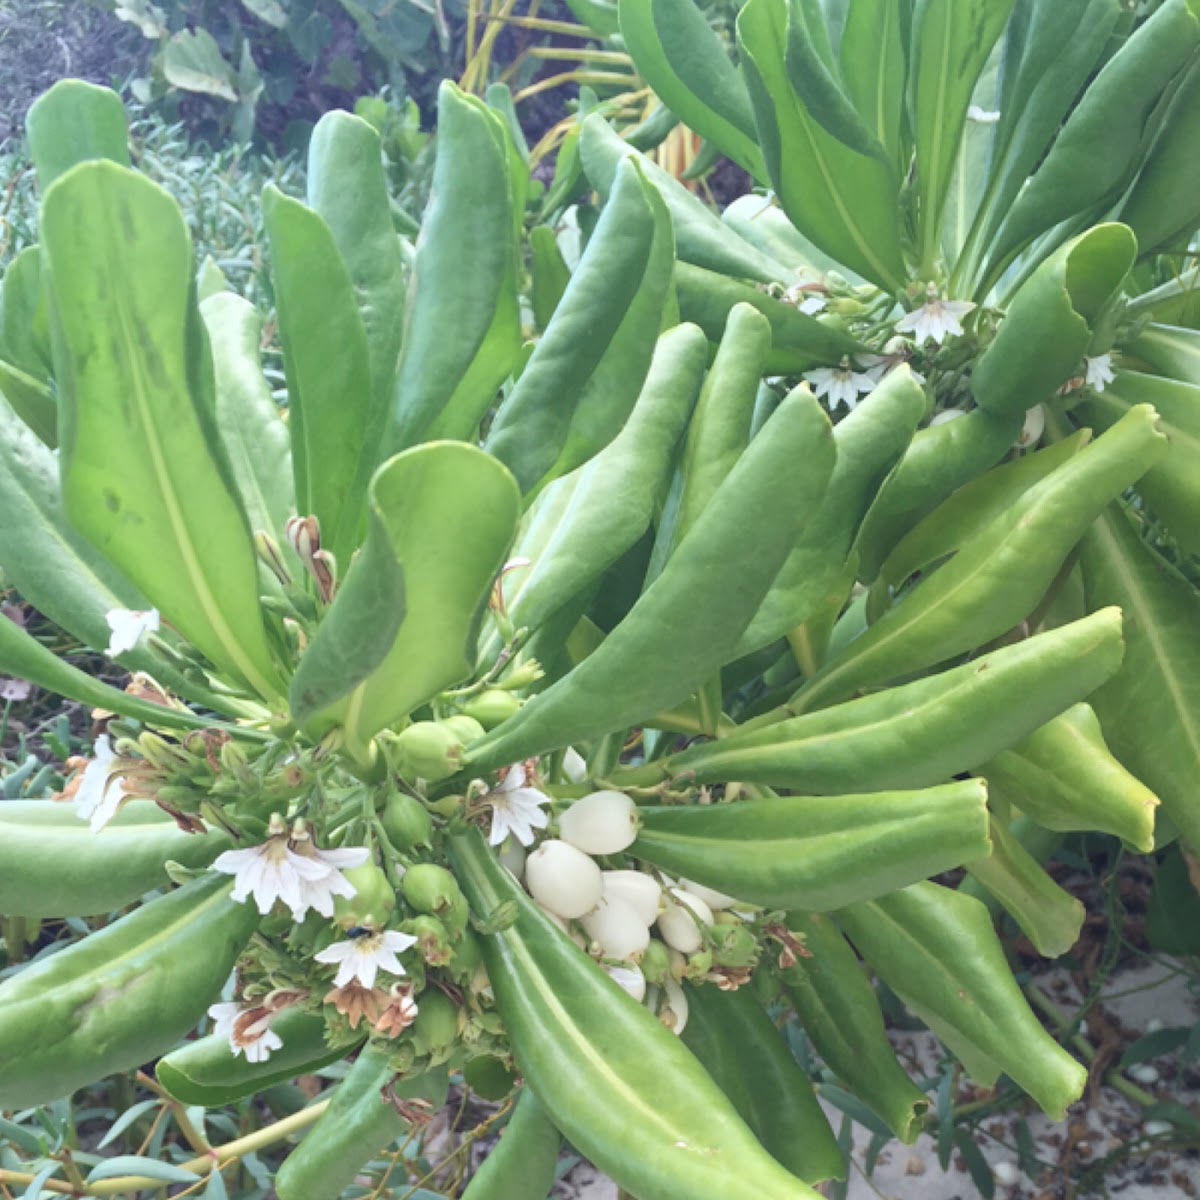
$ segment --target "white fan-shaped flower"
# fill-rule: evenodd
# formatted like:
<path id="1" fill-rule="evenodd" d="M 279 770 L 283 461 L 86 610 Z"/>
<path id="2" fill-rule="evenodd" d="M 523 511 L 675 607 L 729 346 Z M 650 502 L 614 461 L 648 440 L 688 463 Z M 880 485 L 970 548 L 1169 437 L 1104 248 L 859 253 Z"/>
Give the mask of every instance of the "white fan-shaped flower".
<path id="1" fill-rule="evenodd" d="M 110 640 L 105 652 L 109 657 L 115 657 L 134 649 L 144 634 L 160 630 L 160 615 L 157 609 L 153 608 L 147 611 L 123 609 L 114 609 L 106 613 L 106 620 L 111 632 Z"/>

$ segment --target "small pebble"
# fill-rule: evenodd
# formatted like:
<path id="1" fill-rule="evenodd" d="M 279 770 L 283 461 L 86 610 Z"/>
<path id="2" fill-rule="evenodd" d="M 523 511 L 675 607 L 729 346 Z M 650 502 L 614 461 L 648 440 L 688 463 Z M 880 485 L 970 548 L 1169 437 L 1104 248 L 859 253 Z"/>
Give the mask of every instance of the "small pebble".
<path id="1" fill-rule="evenodd" d="M 909 1155 L 906 1160 L 904 1170 L 905 1174 L 911 1176 L 918 1176 L 925 1173 L 926 1167 L 924 1160 L 920 1156 L 914 1155 Z"/>
<path id="2" fill-rule="evenodd" d="M 1156 1017 L 1150 1019 L 1146 1022 L 1144 1032 L 1148 1034 L 1160 1031 L 1164 1028 L 1164 1022 L 1160 1019 Z"/>
<path id="3" fill-rule="evenodd" d="M 1143 1123 L 1143 1130 L 1146 1137 L 1157 1137 L 1172 1133 L 1173 1127 L 1170 1122 L 1159 1120 L 1150 1120 Z"/>
<path id="4" fill-rule="evenodd" d="M 1016 1163 L 1004 1160 L 994 1164 L 992 1169 L 995 1180 L 1003 1186 L 1010 1187 L 1018 1183 L 1021 1177 L 1021 1172 Z"/>
<path id="5" fill-rule="evenodd" d="M 1128 1076 L 1138 1083 L 1149 1085 L 1156 1083 L 1160 1078 L 1160 1073 L 1153 1065 L 1146 1063 L 1139 1063 L 1128 1069 Z"/>

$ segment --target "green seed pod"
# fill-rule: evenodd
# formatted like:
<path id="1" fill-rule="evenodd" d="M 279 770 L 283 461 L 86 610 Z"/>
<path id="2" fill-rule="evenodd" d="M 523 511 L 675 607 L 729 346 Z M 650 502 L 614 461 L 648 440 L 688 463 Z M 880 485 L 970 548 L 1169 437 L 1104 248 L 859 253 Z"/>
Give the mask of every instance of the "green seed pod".
<path id="1" fill-rule="evenodd" d="M 405 898 L 416 912 L 438 915 L 445 917 L 461 905 L 465 908 L 465 900 L 454 876 L 446 868 L 430 863 L 423 863 L 410 868 L 405 874 L 402 885 Z"/>
<path id="2" fill-rule="evenodd" d="M 452 730 L 461 741 L 466 745 L 483 737 L 485 732 L 483 725 L 473 717 L 460 713 L 445 718 L 439 723 L 444 727 Z"/>
<path id="3" fill-rule="evenodd" d="M 459 1009 L 446 995 L 435 988 L 429 987 L 418 996 L 418 1013 L 412 1027 L 413 1045 L 419 1054 L 427 1054 L 439 1061 L 445 1057 L 457 1036 L 459 1024 Z"/>
<path id="4" fill-rule="evenodd" d="M 335 920 L 345 930 L 359 925 L 378 929 L 385 925 L 395 905 L 395 892 L 383 870 L 372 862 L 358 867 L 349 868 L 343 871 L 344 877 L 357 889 L 352 897 L 336 896 L 334 902 Z"/>
<path id="5" fill-rule="evenodd" d="M 463 740 L 450 728 L 437 722 L 423 721 L 410 725 L 398 735 L 395 743 L 401 754 L 402 772 L 433 782 L 444 780 L 455 774 L 459 769 L 464 748 Z"/>
<path id="6" fill-rule="evenodd" d="M 453 960 L 449 934 L 442 922 L 435 917 L 427 915 L 421 915 L 401 924 L 401 930 L 417 938 L 419 952 L 426 963 L 434 967 L 446 966 Z"/>
<path id="7" fill-rule="evenodd" d="M 407 793 L 395 792 L 388 799 L 381 815 L 381 821 L 386 835 L 396 849 L 403 851 L 411 850 L 419 846 L 429 846 L 433 825 L 431 814 L 420 801 Z"/>
<path id="8" fill-rule="evenodd" d="M 713 959 L 718 965 L 733 968 L 742 968 L 752 965 L 757 959 L 759 952 L 758 942 L 751 930 L 742 924 L 732 925 L 717 924 L 712 930 L 716 942 L 713 952 Z"/>
<path id="9" fill-rule="evenodd" d="M 488 731 L 515 715 L 523 702 L 510 692 L 498 689 L 488 689 L 469 699 L 461 706 L 462 713 L 475 719 Z"/>
<path id="10" fill-rule="evenodd" d="M 640 965 L 642 972 L 649 983 L 659 985 L 668 976 L 670 969 L 670 952 L 664 943 L 656 939 L 652 939 L 644 951 Z"/>

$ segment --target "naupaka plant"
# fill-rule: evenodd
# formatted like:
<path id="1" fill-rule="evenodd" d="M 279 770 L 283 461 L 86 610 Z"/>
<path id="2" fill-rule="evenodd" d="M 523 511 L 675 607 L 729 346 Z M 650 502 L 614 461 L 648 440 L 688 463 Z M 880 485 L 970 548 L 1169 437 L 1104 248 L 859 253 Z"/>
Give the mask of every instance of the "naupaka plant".
<path id="1" fill-rule="evenodd" d="M 105 728 L 61 797 L 0 806 L 0 903 L 11 970 L 0 987 L 0 1105 L 35 1105 L 156 1057 L 159 1084 L 182 1105 L 222 1105 L 347 1057 L 354 1062 L 277 1178 L 283 1200 L 340 1196 L 367 1161 L 441 1103 L 453 1071 L 486 1096 L 521 1095 L 506 1135 L 468 1195 L 544 1196 L 562 1134 L 640 1200 L 803 1197 L 845 1168 L 833 1131 L 768 1012 L 792 1006 L 829 1070 L 903 1139 L 916 1138 L 928 1101 L 892 1056 L 861 955 L 985 1083 L 1005 1072 L 1054 1116 L 1079 1096 L 1087 1073 L 1038 1024 L 1012 975 L 983 902 L 929 879 L 960 866 L 1051 955 L 1073 942 L 1082 914 L 1009 827 L 1015 805 L 1051 829 L 1101 828 L 1148 849 L 1156 798 L 1114 760 L 1083 700 L 1122 666 L 1122 615 L 1113 605 L 1074 619 L 1041 611 L 1082 538 L 1117 497 L 1170 456 L 1153 407 L 1138 403 L 1094 441 L 1081 431 L 983 477 L 968 501 L 935 511 L 911 570 L 929 576 L 863 629 L 865 602 L 843 611 L 871 519 L 906 464 L 931 395 L 900 353 L 873 365 L 878 385 L 835 427 L 805 383 L 781 397 L 760 383 L 796 350 L 754 303 L 728 304 L 718 336 L 678 317 L 686 293 L 673 256 L 692 219 L 637 161 L 613 165 L 607 201 L 576 267 L 554 285 L 524 290 L 524 145 L 504 114 L 444 86 L 433 196 L 414 247 L 395 235 L 375 132 L 346 113 L 326 116 L 313 134 L 307 204 L 268 187 L 263 200 L 287 401 L 282 416 L 258 361 L 265 320 L 207 264 L 198 274 L 178 206 L 128 165 L 123 115 L 113 93 L 68 81 L 37 102 L 27 124 L 43 194 L 40 241 L 4 277 L 0 563 L 19 593 L 57 624 L 133 672 L 124 692 L 77 670 L 11 622 L 0 623 L 2 668 L 94 707 Z M 24 966 L 13 929 L 130 910 Z M 805 316 L 805 350 L 816 360 L 861 349 L 844 320 Z M 1041 809 L 988 788 L 1011 758 L 1046 777 Z M 87 1189 L 100 1196 L 147 1186 L 98 1167 Z M 235 1142 L 175 1169 L 201 1177 L 240 1151 Z M 213 1031 L 179 1045 L 207 1014 Z"/>

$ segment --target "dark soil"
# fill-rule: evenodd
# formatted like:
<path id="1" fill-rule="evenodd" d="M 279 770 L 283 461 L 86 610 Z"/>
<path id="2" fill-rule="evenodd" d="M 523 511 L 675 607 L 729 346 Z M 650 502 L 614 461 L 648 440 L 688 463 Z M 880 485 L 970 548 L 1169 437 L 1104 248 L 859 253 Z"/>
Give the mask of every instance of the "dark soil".
<path id="1" fill-rule="evenodd" d="M 148 45 L 136 28 L 85 0 L 0 0 L 0 143 L 23 134 L 25 114 L 30 104 L 59 78 L 74 77 L 119 89 L 126 79 L 144 67 Z"/>

